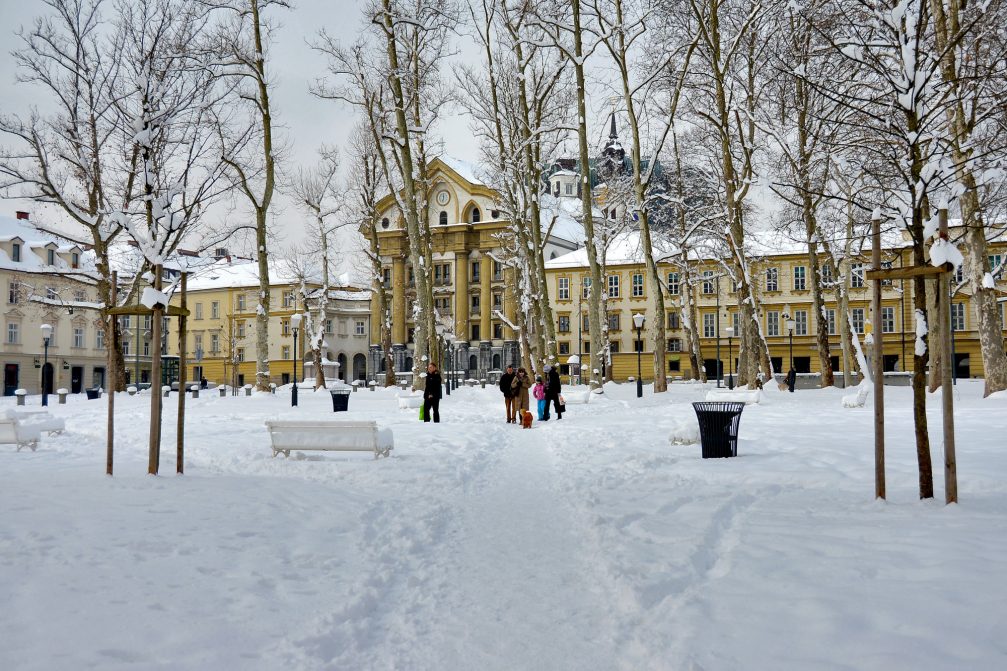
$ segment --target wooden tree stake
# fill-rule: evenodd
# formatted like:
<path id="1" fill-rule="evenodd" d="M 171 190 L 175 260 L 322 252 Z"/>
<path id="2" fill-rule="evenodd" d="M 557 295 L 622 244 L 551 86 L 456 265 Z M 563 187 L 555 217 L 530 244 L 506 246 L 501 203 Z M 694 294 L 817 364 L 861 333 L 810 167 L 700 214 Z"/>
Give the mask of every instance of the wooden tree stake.
<path id="1" fill-rule="evenodd" d="M 880 279 L 872 279 L 872 331 L 874 342 L 872 356 L 874 387 L 875 443 L 875 466 L 876 498 L 886 499 L 885 466 L 884 406 L 883 349 L 881 307 L 882 288 Z M 872 266 L 874 270 L 881 270 L 881 250 L 880 219 L 874 218 L 872 222 Z"/>
<path id="2" fill-rule="evenodd" d="M 945 489 L 946 504 L 954 503 L 958 501 L 953 406 L 953 360 L 951 337 L 951 330 L 954 326 L 950 318 L 950 287 L 953 268 L 946 268 L 947 272 L 940 275 L 938 279 L 938 319 L 946 320 L 947 328 L 942 330 L 942 339 L 940 344 L 943 356 L 942 387 L 942 399 Z M 946 243 L 948 242 L 947 210 L 942 208 L 939 212 L 939 238 Z"/>
<path id="3" fill-rule="evenodd" d="M 106 460 L 106 474 L 112 477 L 113 473 L 114 431 L 114 400 L 116 388 L 116 381 L 111 378 L 115 375 L 114 360 L 114 353 L 115 349 L 113 343 L 106 343 L 107 357 L 105 383 L 107 399 L 107 437 Z M 117 271 L 112 271 L 110 296 L 114 308 L 117 303 Z M 118 317 L 110 316 L 111 320 Z M 117 332 L 113 328 L 113 333 Z"/>
<path id="4" fill-rule="evenodd" d="M 183 474 L 184 468 L 184 429 L 186 374 L 186 343 L 187 337 L 185 312 L 187 305 L 187 274 L 183 272 L 181 276 L 181 299 L 180 303 L 183 313 L 178 319 L 179 380 L 178 408 L 176 429 L 177 439 L 176 470 L 177 474 Z"/>

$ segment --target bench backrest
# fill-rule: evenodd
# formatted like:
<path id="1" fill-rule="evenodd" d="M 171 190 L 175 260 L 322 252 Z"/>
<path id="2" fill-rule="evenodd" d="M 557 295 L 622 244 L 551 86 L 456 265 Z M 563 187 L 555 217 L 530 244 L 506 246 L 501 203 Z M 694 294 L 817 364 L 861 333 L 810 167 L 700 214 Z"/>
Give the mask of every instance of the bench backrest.
<path id="1" fill-rule="evenodd" d="M 313 448 L 323 448 L 335 445 L 345 448 L 366 450 L 374 449 L 377 439 L 377 426 L 375 422 L 268 421 L 266 421 L 266 426 L 271 435 L 274 446 Z"/>
<path id="2" fill-rule="evenodd" d="M 18 440 L 16 421 L 12 419 L 0 418 L 0 443 L 16 443 Z"/>

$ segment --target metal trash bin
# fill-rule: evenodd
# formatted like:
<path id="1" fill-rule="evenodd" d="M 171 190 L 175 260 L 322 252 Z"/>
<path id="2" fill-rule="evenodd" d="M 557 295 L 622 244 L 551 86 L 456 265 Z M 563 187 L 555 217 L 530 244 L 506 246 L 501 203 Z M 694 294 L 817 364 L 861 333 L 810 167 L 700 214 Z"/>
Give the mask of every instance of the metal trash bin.
<path id="1" fill-rule="evenodd" d="M 348 403 L 350 391 L 349 389 L 333 389 L 329 391 L 332 398 L 333 408 L 333 412 L 348 411 Z"/>
<path id="2" fill-rule="evenodd" d="M 85 389 L 86 396 L 88 400 L 95 400 L 101 398 L 101 391 L 98 387 L 93 389 Z"/>
<path id="3" fill-rule="evenodd" d="M 720 458 L 737 456 L 737 443 L 740 418 L 745 404 L 740 402 L 693 402 L 693 406 L 699 422 L 702 450 L 702 458 Z"/>

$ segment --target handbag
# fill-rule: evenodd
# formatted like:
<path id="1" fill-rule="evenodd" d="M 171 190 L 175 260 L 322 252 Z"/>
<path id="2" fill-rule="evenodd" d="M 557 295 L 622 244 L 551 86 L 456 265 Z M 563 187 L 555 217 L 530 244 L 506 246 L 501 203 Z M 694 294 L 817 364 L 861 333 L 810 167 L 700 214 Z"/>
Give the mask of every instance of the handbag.
<path id="1" fill-rule="evenodd" d="M 565 412 L 566 410 L 564 397 L 560 394 L 558 398 L 559 402 L 559 412 Z"/>

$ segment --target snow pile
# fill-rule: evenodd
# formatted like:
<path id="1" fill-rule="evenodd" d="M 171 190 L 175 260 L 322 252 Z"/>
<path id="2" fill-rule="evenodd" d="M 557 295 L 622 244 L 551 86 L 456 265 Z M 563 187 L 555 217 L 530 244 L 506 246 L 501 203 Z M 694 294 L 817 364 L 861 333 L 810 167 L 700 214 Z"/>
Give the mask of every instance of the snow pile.
<path id="1" fill-rule="evenodd" d="M 700 439 L 700 435 L 698 421 L 695 416 L 684 415 L 683 417 L 677 418 L 672 424 L 669 431 L 669 441 L 671 445 L 689 445 L 699 443 Z"/>
<path id="2" fill-rule="evenodd" d="M 956 268 L 962 265 L 963 261 L 963 256 L 956 246 L 947 240 L 938 238 L 930 247 L 930 256 L 931 264 L 936 267 L 949 263 Z"/>
<path id="3" fill-rule="evenodd" d="M 916 356 L 924 356 L 927 351 L 927 347 L 925 339 L 928 333 L 928 329 L 925 314 L 921 309 L 915 309 L 916 335 L 914 352 Z"/>
<path id="4" fill-rule="evenodd" d="M 166 294 L 151 287 L 145 287 L 142 294 L 140 303 L 149 309 L 154 309 L 155 305 L 168 306 L 170 299 Z"/>
<path id="5" fill-rule="evenodd" d="M 844 395 L 842 398 L 842 407 L 847 408 L 859 408 L 864 407 L 870 391 L 871 383 L 864 379 L 856 388 L 856 394 Z"/>
<path id="6" fill-rule="evenodd" d="M 757 404 L 761 402 L 763 398 L 761 390 L 757 389 L 737 388 L 733 390 L 725 389 L 715 389 L 708 392 L 705 401 L 732 402 L 741 402 L 747 404 Z"/>

